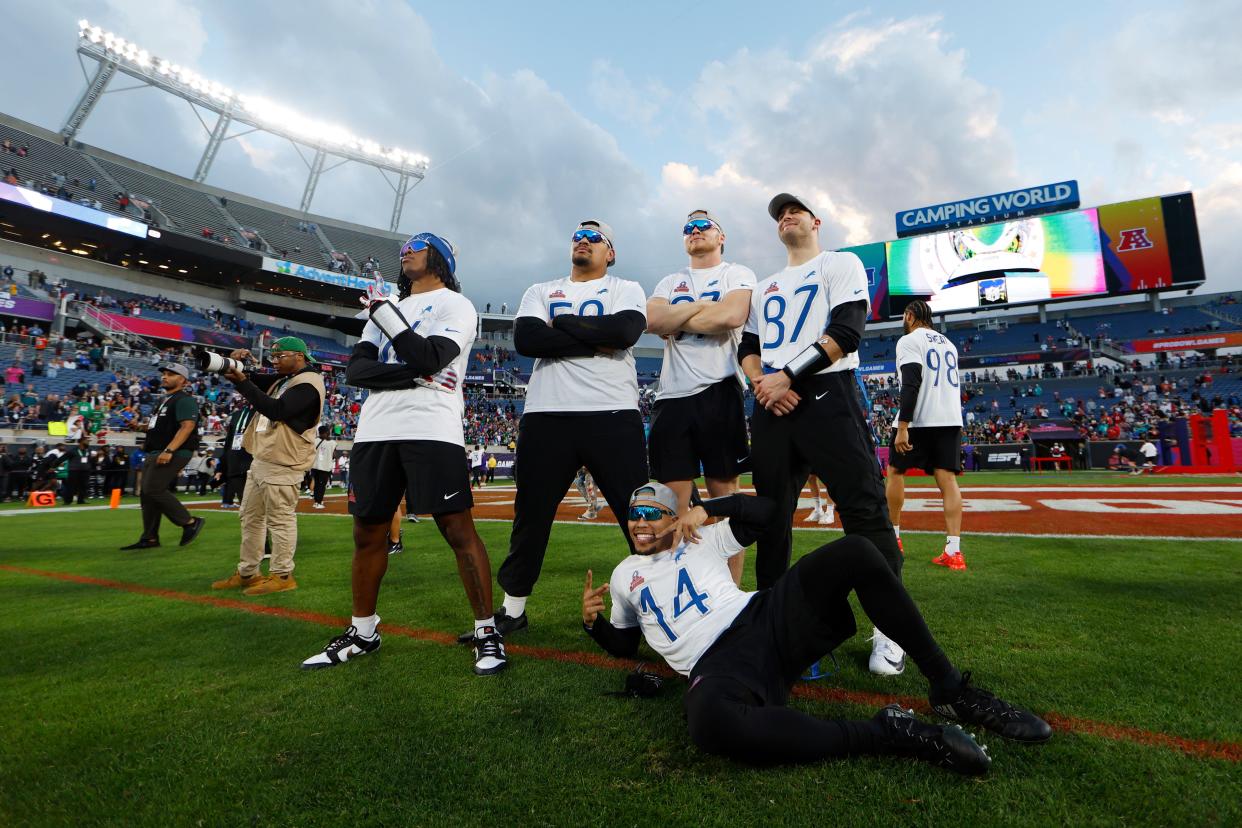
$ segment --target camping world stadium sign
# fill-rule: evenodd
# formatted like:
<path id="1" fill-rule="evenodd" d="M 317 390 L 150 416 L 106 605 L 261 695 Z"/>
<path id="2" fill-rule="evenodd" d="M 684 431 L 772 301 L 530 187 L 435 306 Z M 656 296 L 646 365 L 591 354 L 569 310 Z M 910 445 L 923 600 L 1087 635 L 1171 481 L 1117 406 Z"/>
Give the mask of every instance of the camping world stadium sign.
<path id="1" fill-rule="evenodd" d="M 1008 220 L 1014 218 L 1077 208 L 1080 204 L 1077 180 L 1056 183 L 903 211 L 896 214 L 896 229 L 898 238 L 957 227 Z"/>

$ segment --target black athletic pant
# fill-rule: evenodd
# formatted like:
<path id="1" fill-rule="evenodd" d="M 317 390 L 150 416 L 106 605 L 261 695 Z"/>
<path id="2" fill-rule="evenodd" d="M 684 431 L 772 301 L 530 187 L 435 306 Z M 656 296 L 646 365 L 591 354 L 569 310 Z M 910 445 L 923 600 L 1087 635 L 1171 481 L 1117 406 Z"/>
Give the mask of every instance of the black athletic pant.
<path id="1" fill-rule="evenodd" d="M 857 629 L 846 597 L 853 590 L 867 615 L 882 631 L 904 649 L 930 683 L 933 702 L 951 699 L 962 677 L 937 644 L 918 609 L 885 559 L 867 539 L 858 536 L 842 538 L 805 556 L 768 591 L 751 600 L 763 602 L 747 609 L 696 664 L 684 703 L 691 739 L 703 750 L 745 762 L 763 764 L 818 761 L 827 758 L 886 752 L 883 729 L 876 721 L 826 721 L 783 706 L 790 689 L 804 669 L 827 653 L 822 648 L 852 635 Z"/>
<path id="2" fill-rule="evenodd" d="M 70 471 L 67 475 L 63 489 L 63 498 L 66 505 L 71 504 L 76 496 L 77 504 L 85 504 L 87 500 L 87 488 L 89 476 L 89 471 Z"/>
<path id="3" fill-rule="evenodd" d="M 159 453 L 149 453 L 144 461 L 140 500 L 143 522 L 142 540 L 158 540 L 161 517 L 166 517 L 179 528 L 191 523 L 192 517 L 186 508 L 169 488 L 175 482 L 180 472 L 188 462 L 189 457 L 174 457 L 165 465 L 157 465 Z"/>
<path id="4" fill-rule="evenodd" d="M 316 469 L 312 469 L 313 487 L 313 499 L 315 504 L 322 504 L 327 485 L 332 472 Z"/>
<path id="5" fill-rule="evenodd" d="M 524 414 L 519 425 L 514 474 L 516 484 L 515 513 L 508 554 L 498 571 L 498 582 L 509 596 L 529 597 L 539 575 L 556 512 L 581 465 L 588 467 L 618 522 L 628 544 L 626 517 L 632 490 L 649 481 L 642 421 L 637 409 L 613 413 L 563 414 L 537 413 Z"/>
<path id="6" fill-rule="evenodd" d="M 756 403 L 751 422 L 752 437 L 751 456 L 755 494 L 774 500 L 777 511 L 767 532 L 756 543 L 756 572 L 758 589 L 768 588 L 788 569 L 791 558 L 793 517 L 801 491 L 811 472 L 825 484 L 847 535 L 861 535 L 872 541 L 899 576 L 902 558 L 889 515 L 885 491 L 871 435 L 860 401 L 853 370 L 812 376 L 794 384 L 801 401 L 792 413 L 778 417 Z"/>

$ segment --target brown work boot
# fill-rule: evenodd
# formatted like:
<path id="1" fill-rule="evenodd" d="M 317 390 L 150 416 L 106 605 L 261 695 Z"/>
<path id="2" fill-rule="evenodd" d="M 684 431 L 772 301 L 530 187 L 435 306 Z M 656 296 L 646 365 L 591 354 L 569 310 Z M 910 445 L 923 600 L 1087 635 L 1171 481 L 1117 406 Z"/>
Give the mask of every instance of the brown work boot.
<path id="1" fill-rule="evenodd" d="M 265 577 L 261 572 L 257 572 L 250 576 L 243 576 L 240 572 L 235 570 L 232 575 L 225 579 L 218 580 L 212 583 L 212 590 L 236 589 L 250 587 L 256 585 Z"/>
<path id="2" fill-rule="evenodd" d="M 278 575 L 270 574 L 259 582 L 244 590 L 243 594 L 249 596 L 255 596 L 298 589 L 297 583 L 291 574 Z"/>

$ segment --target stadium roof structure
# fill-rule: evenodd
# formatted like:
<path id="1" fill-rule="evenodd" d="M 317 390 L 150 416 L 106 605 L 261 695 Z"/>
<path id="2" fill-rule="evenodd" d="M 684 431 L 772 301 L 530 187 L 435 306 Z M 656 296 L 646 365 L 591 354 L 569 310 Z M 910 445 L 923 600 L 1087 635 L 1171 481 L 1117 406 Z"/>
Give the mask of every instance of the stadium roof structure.
<path id="1" fill-rule="evenodd" d="M 395 194 L 389 229 L 396 233 L 407 194 L 424 179 L 430 161 L 426 156 L 359 137 L 337 125 L 312 120 L 289 108 L 259 96 L 240 93 L 172 61 L 152 55 L 137 45 L 84 19 L 79 21 L 77 54 L 87 83 L 59 132 L 66 141 L 74 139 L 104 94 L 151 86 L 187 100 L 209 137 L 193 177 L 196 182 L 204 182 L 222 142 L 258 131 L 288 139 L 308 168 L 308 176 L 298 210 L 308 213 L 321 175 L 351 161 L 376 168 Z M 138 81 L 138 85 L 111 89 L 107 88 L 118 71 Z M 215 124 L 209 128 L 199 109 L 217 114 Z M 87 70 L 83 57 L 98 63 L 93 74 Z M 234 122 L 250 128 L 228 135 Z M 302 148 L 313 151 L 309 161 Z M 395 183 L 387 174 L 396 174 Z"/>

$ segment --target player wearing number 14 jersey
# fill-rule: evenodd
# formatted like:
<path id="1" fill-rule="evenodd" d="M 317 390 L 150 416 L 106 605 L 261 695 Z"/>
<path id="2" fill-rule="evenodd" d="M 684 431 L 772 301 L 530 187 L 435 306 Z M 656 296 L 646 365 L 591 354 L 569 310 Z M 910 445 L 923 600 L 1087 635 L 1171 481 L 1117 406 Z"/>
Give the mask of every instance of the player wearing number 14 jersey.
<path id="1" fill-rule="evenodd" d="M 615 657 L 634 658 L 641 638 L 677 672 L 691 679 L 684 703 L 690 737 L 700 749 L 745 762 L 763 764 L 806 762 L 863 755 L 899 755 L 919 758 L 969 776 L 986 774 L 991 762 L 984 750 L 960 728 L 925 724 L 894 704 L 867 721 L 828 721 L 784 706 L 791 687 L 805 669 L 854 633 L 855 621 L 847 596 L 853 590 L 867 615 L 905 648 L 930 685 L 929 699 L 936 714 L 945 719 L 980 726 L 1004 737 L 1028 743 L 1046 742 L 1052 729 L 1038 717 L 973 686 L 940 649 L 909 594 L 871 542 L 859 536 L 846 537 L 809 553 L 765 591 L 745 593 L 734 584 L 725 562 L 755 539 L 774 515 L 771 501 L 738 494 L 706 501 L 677 515 L 678 496 L 666 486 L 651 482 L 634 490 L 627 515 L 635 552 L 616 566 L 608 584 L 595 588 L 588 570 L 581 613 L 588 635 Z M 610 617 L 604 618 L 606 591 L 613 599 Z M 708 517 L 728 518 L 704 528 Z"/>
<path id="2" fill-rule="evenodd" d="M 931 307 L 920 299 L 907 306 L 903 316 L 904 334 L 897 343 L 896 360 L 901 386 L 900 407 L 893 439 L 887 488 L 889 509 L 899 535 L 900 517 L 904 502 L 905 472 L 918 468 L 933 476 L 941 492 L 947 531 L 946 547 L 934 563 L 959 571 L 967 568 L 960 547 L 962 500 L 956 477 L 961 471 L 961 440 L 962 418 L 957 349 L 952 341 L 932 328 Z"/>

